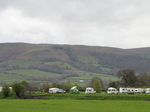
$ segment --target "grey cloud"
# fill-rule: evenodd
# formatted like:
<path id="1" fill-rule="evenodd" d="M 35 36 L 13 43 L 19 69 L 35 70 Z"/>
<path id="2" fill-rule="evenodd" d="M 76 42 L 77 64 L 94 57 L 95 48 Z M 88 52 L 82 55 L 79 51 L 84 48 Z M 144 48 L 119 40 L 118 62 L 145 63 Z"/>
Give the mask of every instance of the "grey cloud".
<path id="1" fill-rule="evenodd" d="M 41 43 L 72 44 L 97 45 L 102 46 L 107 46 L 127 48 L 133 47 L 144 46 L 149 46 L 149 35 L 150 35 L 148 30 L 150 25 L 150 6 L 149 8 L 150 1 L 148 0 L 140 1 L 142 0 L 80 0 L 28 0 L 30 1 L 24 0 L 0 0 L 0 22 L 4 27 L 0 26 L 0 32 L 1 38 L 8 37 L 2 40 L 9 41 L 21 41 L 37 43 Z M 13 37 L 13 40 L 10 39 L 9 37 Z"/>

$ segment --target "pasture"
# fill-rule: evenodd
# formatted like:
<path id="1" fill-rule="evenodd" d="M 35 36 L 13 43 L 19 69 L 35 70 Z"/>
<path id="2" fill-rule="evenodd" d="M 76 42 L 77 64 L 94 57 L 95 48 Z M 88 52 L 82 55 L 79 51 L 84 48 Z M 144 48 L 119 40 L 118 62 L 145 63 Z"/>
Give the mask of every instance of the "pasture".
<path id="1" fill-rule="evenodd" d="M 7 99 L 3 99 L 1 100 L 0 101 L 0 111 L 3 112 L 110 112 L 108 111 L 113 112 L 149 112 L 150 108 L 150 102 L 148 101 L 135 101 L 127 100 L 129 101 L 117 100 L 38 100 L 32 99 L 26 100 L 12 99 L 14 100 Z"/>

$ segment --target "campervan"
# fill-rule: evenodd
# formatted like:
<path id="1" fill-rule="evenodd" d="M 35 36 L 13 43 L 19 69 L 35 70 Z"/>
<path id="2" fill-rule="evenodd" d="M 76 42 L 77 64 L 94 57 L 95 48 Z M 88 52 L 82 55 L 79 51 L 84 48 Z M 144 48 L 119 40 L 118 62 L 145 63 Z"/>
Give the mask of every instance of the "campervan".
<path id="1" fill-rule="evenodd" d="M 89 87 L 87 89 L 86 87 L 85 94 L 95 94 L 96 92 L 93 88 Z"/>
<path id="2" fill-rule="evenodd" d="M 77 88 L 77 86 L 73 86 L 70 90 L 69 93 L 72 94 L 79 94 L 80 92 Z"/>
<path id="3" fill-rule="evenodd" d="M 118 92 L 116 88 L 110 87 L 109 87 L 107 91 L 107 94 L 118 94 Z"/>

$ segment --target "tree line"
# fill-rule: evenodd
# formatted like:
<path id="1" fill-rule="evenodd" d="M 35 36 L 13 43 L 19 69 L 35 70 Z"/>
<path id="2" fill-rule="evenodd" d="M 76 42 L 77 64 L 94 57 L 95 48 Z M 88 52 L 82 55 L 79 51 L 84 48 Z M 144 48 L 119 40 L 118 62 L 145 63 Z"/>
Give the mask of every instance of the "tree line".
<path id="1" fill-rule="evenodd" d="M 35 91 L 48 92 L 49 90 L 49 88 L 53 88 L 54 87 L 63 89 L 67 92 L 69 92 L 70 88 L 74 86 L 78 86 L 76 87 L 80 90 L 78 91 L 85 91 L 85 88 L 88 87 L 92 87 L 97 91 L 95 92 L 99 93 L 106 89 L 104 86 L 104 84 L 101 78 L 97 77 L 93 77 L 89 83 L 86 87 L 81 86 L 77 83 L 73 83 L 69 80 L 65 82 L 60 83 L 52 82 L 54 83 L 47 82 L 45 83 L 41 86 L 37 84 L 29 83 L 25 81 L 19 82 L 14 83 L 10 85 L 4 85 L 2 91 L 4 97 L 8 97 L 10 95 L 10 91 L 11 91 L 9 87 L 11 86 L 14 93 L 15 93 L 16 97 L 21 98 L 29 98 L 31 97 L 31 93 Z M 150 74 L 148 73 L 144 73 L 137 75 L 135 71 L 132 69 L 120 69 L 116 74 L 120 80 L 116 81 L 113 81 L 108 84 L 108 87 L 113 87 L 117 88 L 122 87 L 150 87 Z"/>
<path id="2" fill-rule="evenodd" d="M 109 83 L 109 86 L 113 87 L 117 87 L 115 88 L 120 87 L 150 87 L 150 73 L 145 73 L 139 74 L 137 75 L 135 71 L 136 70 L 130 69 L 123 69 L 119 70 L 116 74 L 120 80 L 118 81 L 113 81 Z"/>
<path id="3" fill-rule="evenodd" d="M 85 87 L 80 86 L 78 83 L 73 83 L 69 80 L 63 83 L 54 83 L 56 82 L 51 83 L 47 82 L 42 85 L 42 86 L 31 83 L 26 82 L 28 81 L 17 82 L 10 85 L 3 85 L 3 87 L 2 92 L 4 97 L 9 97 L 11 92 L 12 91 L 14 91 L 13 92 L 17 98 L 23 99 L 27 98 L 31 98 L 32 91 L 33 92 L 38 91 L 45 92 L 49 92 L 49 88 L 54 88 L 52 87 L 59 88 L 60 88 L 66 91 L 66 93 L 67 91 L 68 93 L 71 88 L 72 87 L 76 85 L 80 92 L 81 91 L 85 91 Z M 93 77 L 87 86 L 93 87 L 99 94 L 103 89 L 103 81 L 98 77 Z M 12 90 L 10 88 L 8 87 L 12 87 Z"/>

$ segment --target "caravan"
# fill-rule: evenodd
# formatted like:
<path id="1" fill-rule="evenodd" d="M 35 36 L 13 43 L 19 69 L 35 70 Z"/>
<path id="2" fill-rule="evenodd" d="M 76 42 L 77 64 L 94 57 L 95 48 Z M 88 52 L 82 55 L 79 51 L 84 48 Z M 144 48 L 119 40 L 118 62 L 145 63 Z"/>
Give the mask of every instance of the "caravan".
<path id="1" fill-rule="evenodd" d="M 13 87 L 9 87 L 11 93 L 13 91 L 12 88 Z M 0 87 L 0 92 L 2 92 L 3 88 L 4 87 Z"/>
<path id="2" fill-rule="evenodd" d="M 0 87 L 0 92 L 2 92 L 2 87 Z"/>
<path id="3" fill-rule="evenodd" d="M 145 91 L 145 89 L 141 88 L 125 88 L 121 87 L 120 89 L 119 87 L 119 93 L 126 93 L 131 94 L 140 93 L 144 93 Z"/>
<path id="4" fill-rule="evenodd" d="M 119 93 L 127 93 L 128 89 L 127 91 L 127 88 L 119 88 Z"/>
<path id="5" fill-rule="evenodd" d="M 93 88 L 89 87 L 87 89 L 86 87 L 85 94 L 95 94 L 96 92 Z"/>
<path id="6" fill-rule="evenodd" d="M 49 91 L 49 93 L 65 93 L 67 92 L 63 90 L 58 88 L 50 88 Z"/>

